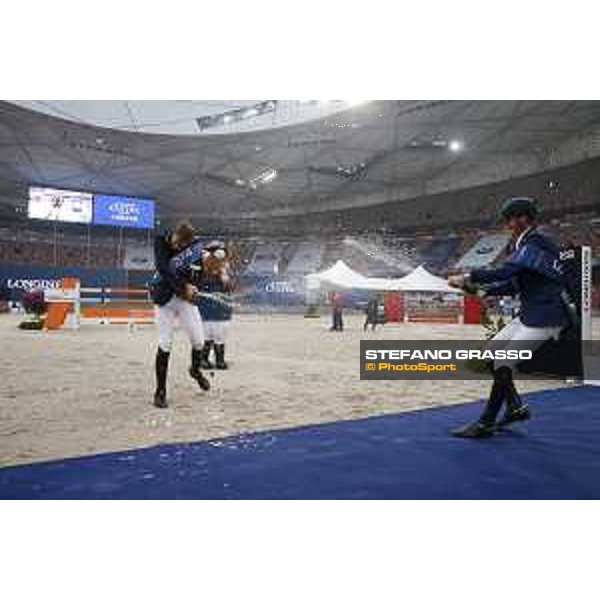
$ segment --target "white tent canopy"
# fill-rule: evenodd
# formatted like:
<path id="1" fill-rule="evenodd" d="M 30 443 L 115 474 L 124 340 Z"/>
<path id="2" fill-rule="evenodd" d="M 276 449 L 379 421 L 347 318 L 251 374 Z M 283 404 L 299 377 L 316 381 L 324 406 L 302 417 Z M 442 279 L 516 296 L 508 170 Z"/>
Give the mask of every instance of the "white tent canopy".
<path id="1" fill-rule="evenodd" d="M 446 280 L 433 274 L 426 270 L 423 266 L 419 266 L 407 275 L 397 280 L 400 286 L 399 289 L 403 291 L 426 292 L 451 293 L 461 293 L 461 291 L 448 285 Z"/>
<path id="2" fill-rule="evenodd" d="M 319 289 L 328 291 L 337 290 L 397 291 L 416 292 L 461 293 L 460 290 L 450 287 L 445 280 L 430 273 L 421 265 L 405 276 L 400 278 L 372 278 L 366 277 L 355 271 L 339 259 L 333 266 L 324 271 L 307 275 L 306 279 L 308 290 L 314 290 Z"/>
<path id="3" fill-rule="evenodd" d="M 369 278 L 365 277 L 352 269 L 343 260 L 338 260 L 333 266 L 321 272 L 311 274 L 306 276 L 306 280 L 308 289 L 340 290 L 363 289 L 372 289 L 369 285 Z"/>

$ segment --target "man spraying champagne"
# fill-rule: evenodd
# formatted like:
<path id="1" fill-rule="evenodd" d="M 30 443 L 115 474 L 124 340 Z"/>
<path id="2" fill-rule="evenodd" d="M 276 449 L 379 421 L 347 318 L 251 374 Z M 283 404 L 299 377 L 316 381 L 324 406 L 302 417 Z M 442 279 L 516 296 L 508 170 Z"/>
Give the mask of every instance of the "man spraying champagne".
<path id="1" fill-rule="evenodd" d="M 448 283 L 457 288 L 472 289 L 474 285 L 480 286 L 484 294 L 490 296 L 518 296 L 522 308 L 517 317 L 491 340 L 508 344 L 512 341 L 527 342 L 527 347 L 534 350 L 550 339 L 558 337 L 562 329 L 570 324 L 568 307 L 564 299 L 565 283 L 560 263 L 560 254 L 558 246 L 537 228 L 537 206 L 531 198 L 519 197 L 506 200 L 500 210 L 501 219 L 513 235 L 514 251 L 499 268 L 476 269 L 468 273 L 449 276 Z M 453 435 L 464 438 L 479 438 L 491 436 L 500 427 L 516 422 L 531 419 L 531 412 L 528 406 L 522 402 L 513 382 L 513 369 L 518 360 L 494 361 L 494 380 L 488 401 L 479 419 L 472 423 L 453 431 Z M 504 404 L 507 410 L 498 424 L 496 420 Z"/>

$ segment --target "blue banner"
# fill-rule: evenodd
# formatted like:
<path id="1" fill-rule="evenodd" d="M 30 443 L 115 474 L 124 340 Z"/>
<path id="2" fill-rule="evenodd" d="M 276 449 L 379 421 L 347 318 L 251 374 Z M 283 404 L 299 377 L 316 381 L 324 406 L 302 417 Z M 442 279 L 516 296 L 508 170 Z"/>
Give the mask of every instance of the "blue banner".
<path id="1" fill-rule="evenodd" d="M 294 279 L 281 279 L 270 276 L 250 275 L 243 275 L 236 280 L 236 292 L 241 298 L 243 303 L 261 305 L 289 307 L 303 305 L 305 301 L 305 290 L 302 280 L 298 278 Z"/>
<path id="2" fill-rule="evenodd" d="M 90 269 L 79 267 L 56 267 L 32 265 L 21 265 L 0 263 L 0 297 L 6 297 L 12 300 L 19 300 L 25 292 L 40 289 L 51 289 L 60 287 L 62 277 L 77 277 L 81 282 L 82 287 L 126 287 L 140 289 L 145 288 L 148 282 L 149 275 L 147 271 L 140 272 L 106 268 Z"/>
<path id="3" fill-rule="evenodd" d="M 154 223 L 155 203 L 151 200 L 120 196 L 94 195 L 93 202 L 93 223 L 100 225 L 110 225 L 118 227 L 141 228 L 150 229 L 154 228 Z"/>

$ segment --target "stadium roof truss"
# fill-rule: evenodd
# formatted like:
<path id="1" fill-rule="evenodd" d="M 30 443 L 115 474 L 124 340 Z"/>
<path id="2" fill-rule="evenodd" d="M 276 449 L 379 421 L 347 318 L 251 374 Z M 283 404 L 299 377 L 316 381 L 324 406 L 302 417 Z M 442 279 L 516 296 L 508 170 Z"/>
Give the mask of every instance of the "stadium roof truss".
<path id="1" fill-rule="evenodd" d="M 600 156 L 600 101 L 266 101 L 36 101 L 0 102 L 0 196 L 3 202 L 23 204 L 28 184 L 156 198 L 162 215 L 231 218 L 254 218 L 347 208 L 412 198 L 521 176 Z M 202 129 L 197 123 L 200 118 L 211 124 Z"/>

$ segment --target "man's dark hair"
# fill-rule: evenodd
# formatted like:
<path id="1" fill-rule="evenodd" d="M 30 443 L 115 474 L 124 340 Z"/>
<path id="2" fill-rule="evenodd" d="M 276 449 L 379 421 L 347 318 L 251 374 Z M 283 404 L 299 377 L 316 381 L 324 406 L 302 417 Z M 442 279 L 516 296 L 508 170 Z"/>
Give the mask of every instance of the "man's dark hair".
<path id="1" fill-rule="evenodd" d="M 191 222 L 187 221 L 180 221 L 176 226 L 173 231 L 180 238 L 181 242 L 185 245 L 190 244 L 195 236 L 196 231 Z"/>

